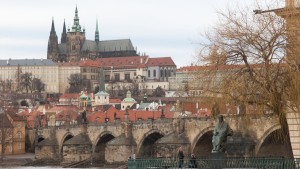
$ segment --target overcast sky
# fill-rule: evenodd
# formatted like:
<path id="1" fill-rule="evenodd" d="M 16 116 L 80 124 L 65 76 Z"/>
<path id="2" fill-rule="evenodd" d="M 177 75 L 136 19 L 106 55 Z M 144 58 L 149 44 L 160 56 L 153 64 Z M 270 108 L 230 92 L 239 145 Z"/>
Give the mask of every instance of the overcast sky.
<path id="1" fill-rule="evenodd" d="M 63 25 L 64 18 L 67 26 L 72 26 L 76 4 L 79 12 L 80 25 L 86 29 L 86 38 L 93 40 L 96 26 L 96 18 L 99 23 L 100 40 L 126 39 L 130 38 L 134 46 L 137 47 L 138 52 L 145 53 L 151 57 L 160 57 L 171 56 L 178 67 L 189 65 L 195 61 L 196 52 L 199 46 L 198 44 L 201 39 L 200 34 L 210 29 L 218 20 L 216 10 L 224 10 L 237 2 L 246 5 L 251 3 L 255 0 L 42 0 L 0 0 L 0 55 L 0 59 L 47 58 L 47 45 L 53 16 L 54 19 L 56 32 L 60 41 Z"/>

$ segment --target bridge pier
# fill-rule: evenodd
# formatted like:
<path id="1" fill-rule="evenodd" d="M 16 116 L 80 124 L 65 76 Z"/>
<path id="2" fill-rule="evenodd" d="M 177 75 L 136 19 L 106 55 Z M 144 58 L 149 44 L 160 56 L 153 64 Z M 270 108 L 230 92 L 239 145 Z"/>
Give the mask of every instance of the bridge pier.
<path id="1" fill-rule="evenodd" d="M 286 116 L 289 129 L 289 133 L 290 137 L 291 145 L 294 158 L 300 158 L 300 113 L 295 113 L 289 112 L 291 113 L 287 113 Z"/>

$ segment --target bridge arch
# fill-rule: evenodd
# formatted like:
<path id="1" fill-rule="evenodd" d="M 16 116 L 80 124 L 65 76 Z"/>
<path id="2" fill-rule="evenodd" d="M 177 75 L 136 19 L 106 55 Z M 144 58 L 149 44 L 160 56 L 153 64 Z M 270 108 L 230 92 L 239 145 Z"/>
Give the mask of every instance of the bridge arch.
<path id="1" fill-rule="evenodd" d="M 109 131 L 105 131 L 99 134 L 99 135 L 93 144 L 93 157 L 96 161 L 102 163 L 100 162 L 105 162 L 105 150 L 106 144 L 110 141 L 116 137 L 112 134 L 113 133 Z"/>
<path id="2" fill-rule="evenodd" d="M 211 153 L 212 145 L 212 139 L 211 141 L 213 134 L 214 126 L 210 126 L 205 128 L 196 136 L 191 145 L 191 152 L 195 154 L 195 155 L 199 157 L 200 156 L 204 156 L 209 155 L 210 151 Z M 201 152 L 199 153 L 194 151 L 200 150 L 198 149 L 201 149 Z M 200 146 L 201 144 L 204 145 L 202 149 Z"/>
<path id="3" fill-rule="evenodd" d="M 152 146 L 156 143 L 155 142 L 164 136 L 166 135 L 161 131 L 156 129 L 151 129 L 151 130 L 144 134 L 141 140 L 138 144 L 137 149 L 137 153 L 136 153 L 138 157 L 151 157 L 153 155 L 153 151 L 150 150 L 154 150 Z"/>
<path id="4" fill-rule="evenodd" d="M 74 137 L 74 135 L 70 132 L 68 132 L 64 134 L 61 140 L 60 139 L 58 143 L 59 145 L 60 158 L 62 161 L 63 157 L 63 146 L 64 142 L 65 142 L 70 139 Z"/>
<path id="5" fill-rule="evenodd" d="M 277 130 L 280 130 L 281 128 L 280 124 L 277 124 L 273 126 L 267 130 L 259 140 L 255 147 L 255 155 L 257 155 L 259 151 L 260 150 L 262 145 L 266 139 L 269 135 Z"/>

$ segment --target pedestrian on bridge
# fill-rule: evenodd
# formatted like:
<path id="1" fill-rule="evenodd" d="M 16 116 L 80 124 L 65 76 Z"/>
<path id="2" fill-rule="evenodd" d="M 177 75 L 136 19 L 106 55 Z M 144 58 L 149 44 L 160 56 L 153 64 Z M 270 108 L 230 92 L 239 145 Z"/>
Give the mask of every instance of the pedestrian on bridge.
<path id="1" fill-rule="evenodd" d="M 182 148 L 182 146 L 180 146 L 178 150 L 179 166 L 177 167 L 182 168 L 183 166 L 184 158 L 184 154 Z"/>

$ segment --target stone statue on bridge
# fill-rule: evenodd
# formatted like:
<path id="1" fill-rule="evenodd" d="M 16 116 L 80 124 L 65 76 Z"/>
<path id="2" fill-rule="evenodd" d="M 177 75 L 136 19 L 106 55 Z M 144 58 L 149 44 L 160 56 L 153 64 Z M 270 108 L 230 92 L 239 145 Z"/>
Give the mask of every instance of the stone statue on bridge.
<path id="1" fill-rule="evenodd" d="M 213 146 L 212 153 L 225 152 L 225 145 L 227 140 L 227 136 L 232 136 L 232 131 L 228 125 L 224 120 L 223 116 L 221 114 L 218 119 L 218 122 L 215 128 L 214 127 L 212 142 Z"/>

